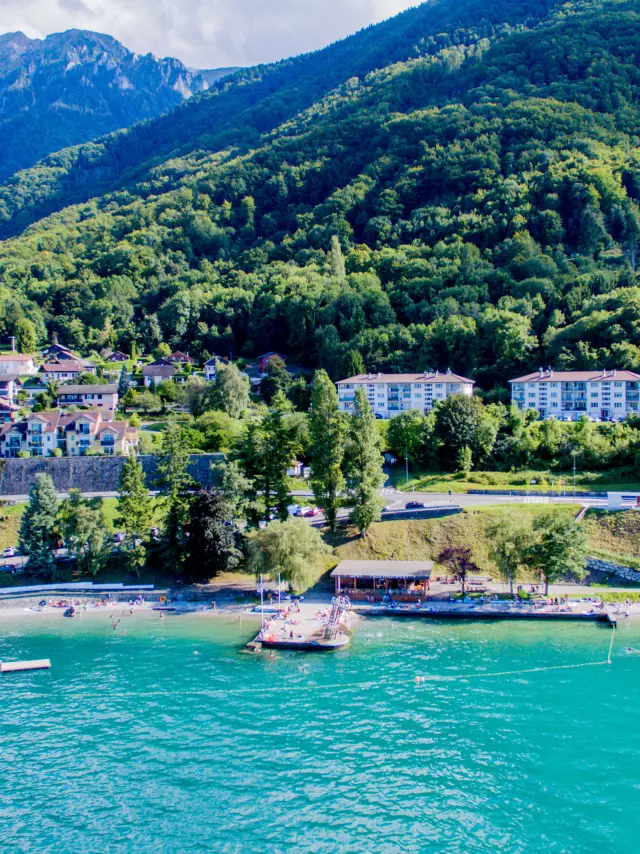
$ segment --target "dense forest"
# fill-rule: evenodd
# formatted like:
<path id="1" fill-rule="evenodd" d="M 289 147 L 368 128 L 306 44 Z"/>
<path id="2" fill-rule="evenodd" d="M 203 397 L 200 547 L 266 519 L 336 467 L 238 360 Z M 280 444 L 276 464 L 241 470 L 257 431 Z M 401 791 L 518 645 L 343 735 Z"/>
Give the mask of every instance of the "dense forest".
<path id="1" fill-rule="evenodd" d="M 537 365 L 638 368 L 640 361 L 640 285 L 636 280 L 640 226 L 640 163 L 635 132 L 640 125 L 640 3 L 620 0 L 559 3 L 442 1 L 420 7 L 314 55 L 239 74 L 163 118 L 107 139 L 92 148 L 68 149 L 3 187 L 0 206 L 8 230 L 108 186 L 108 194 L 62 209 L 0 245 L 1 282 L 0 335 L 10 334 L 25 314 L 34 321 L 41 339 L 55 331 L 65 344 L 88 351 L 110 343 L 126 350 L 132 340 L 152 349 L 162 341 L 193 353 L 251 355 L 274 348 L 307 367 L 321 366 L 337 379 L 360 352 L 367 370 L 447 369 L 472 376 L 487 390 Z M 77 163 L 93 161 L 83 179 Z"/>

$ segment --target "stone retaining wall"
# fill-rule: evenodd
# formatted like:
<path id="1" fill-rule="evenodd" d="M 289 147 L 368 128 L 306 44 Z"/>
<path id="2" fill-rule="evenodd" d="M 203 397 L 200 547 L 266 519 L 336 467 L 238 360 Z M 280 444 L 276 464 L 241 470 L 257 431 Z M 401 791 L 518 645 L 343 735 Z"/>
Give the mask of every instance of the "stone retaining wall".
<path id="1" fill-rule="evenodd" d="M 126 461 L 126 457 L 99 457 L 90 456 L 86 457 L 38 458 L 8 459 L 3 461 L 0 473 L 0 496 L 17 496 L 27 494 L 36 474 L 47 473 L 51 476 L 58 492 L 67 492 L 71 489 L 78 489 L 83 492 L 113 492 L 118 490 L 121 469 Z M 223 454 L 206 454 L 191 456 L 190 472 L 196 481 L 205 487 L 213 485 L 212 464 L 225 458 Z M 148 455 L 140 457 L 150 490 L 158 476 L 159 457 Z"/>
<path id="2" fill-rule="evenodd" d="M 640 572 L 629 567 L 594 558 L 589 558 L 587 565 L 589 570 L 593 572 L 600 572 L 607 575 L 616 575 L 628 581 L 636 583 L 640 583 Z"/>

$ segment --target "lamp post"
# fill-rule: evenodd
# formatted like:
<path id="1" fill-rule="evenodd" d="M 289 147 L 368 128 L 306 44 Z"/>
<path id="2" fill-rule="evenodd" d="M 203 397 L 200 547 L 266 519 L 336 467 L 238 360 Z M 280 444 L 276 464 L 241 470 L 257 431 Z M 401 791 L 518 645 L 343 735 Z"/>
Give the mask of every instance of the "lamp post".
<path id="1" fill-rule="evenodd" d="M 571 452 L 573 460 L 573 498 L 575 503 L 576 495 L 576 458 L 578 453 L 575 449 Z"/>
<path id="2" fill-rule="evenodd" d="M 409 484 L 409 473 L 408 452 L 408 448 L 409 447 L 405 446 L 405 456 L 406 478 L 406 484 L 407 490 L 408 492 Z"/>

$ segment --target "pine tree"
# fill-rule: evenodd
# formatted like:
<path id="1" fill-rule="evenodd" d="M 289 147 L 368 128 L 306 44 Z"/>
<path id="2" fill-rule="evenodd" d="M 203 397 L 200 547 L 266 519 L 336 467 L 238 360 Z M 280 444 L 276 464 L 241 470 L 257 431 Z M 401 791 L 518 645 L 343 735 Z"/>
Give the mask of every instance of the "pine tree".
<path id="1" fill-rule="evenodd" d="M 139 575 L 146 562 L 146 547 L 154 517 L 154 505 L 148 489 L 142 464 L 132 453 L 122 468 L 120 476 L 120 485 L 118 497 L 118 515 L 115 523 L 125 534 L 125 540 L 122 546 L 122 552 L 128 565 Z"/>
<path id="2" fill-rule="evenodd" d="M 273 408 L 263 420 L 262 429 L 264 440 L 263 487 L 266 505 L 266 514 L 268 515 L 272 499 L 279 518 L 283 521 L 288 518 L 287 508 L 289 497 L 288 477 L 287 472 L 294 461 L 299 449 L 295 426 L 287 417 L 290 405 L 282 392 L 278 392 L 272 402 Z"/>
<path id="3" fill-rule="evenodd" d="M 333 235 L 331 241 L 330 266 L 331 275 L 339 279 L 346 279 L 346 274 L 345 262 L 339 239 L 337 235 Z"/>
<path id="4" fill-rule="evenodd" d="M 120 373 L 118 385 L 118 397 L 121 401 L 124 398 L 131 387 L 131 383 L 127 369 L 125 365 L 123 365 Z"/>
<path id="5" fill-rule="evenodd" d="M 26 318 L 22 318 L 16 325 L 16 345 L 19 352 L 26 354 L 31 354 L 35 352 L 37 344 L 36 328 L 34 323 L 30 320 Z"/>
<path id="6" fill-rule="evenodd" d="M 355 394 L 355 409 L 349 423 L 345 455 L 345 470 L 352 508 L 351 520 L 362 533 L 366 534 L 372 524 L 380 520 L 382 507 L 379 491 L 385 480 L 381 450 L 381 441 L 375 418 L 363 389 L 359 388 Z"/>
<path id="7" fill-rule="evenodd" d="M 54 484 L 51 476 L 45 473 L 36 474 L 29 492 L 29 501 L 22 517 L 19 534 L 19 540 L 22 551 L 29 556 L 28 569 L 33 573 L 41 573 L 47 576 L 52 576 L 55 570 L 53 551 L 55 547 L 58 507 L 58 501 Z"/>
<path id="8" fill-rule="evenodd" d="M 220 492 L 212 490 L 199 493 L 193 500 L 190 511 L 190 518 L 186 528 L 187 533 L 185 570 L 189 579 L 194 582 L 207 580 L 223 572 L 231 571 L 237 567 L 242 553 L 237 547 L 239 532 L 231 517 L 231 509 Z"/>
<path id="9" fill-rule="evenodd" d="M 336 388 L 325 371 L 321 370 L 316 372 L 313 384 L 310 422 L 309 426 L 311 443 L 311 484 L 317 503 L 323 508 L 331 531 L 335 531 L 337 512 L 340 494 L 344 486 L 344 478 L 341 469 L 344 457 L 345 425 L 343 417 L 339 411 Z"/>
<path id="10" fill-rule="evenodd" d="M 349 377 L 353 377 L 361 375 L 365 373 L 365 366 L 363 358 L 360 352 L 354 348 L 348 351 L 345 360 L 344 376 Z"/>
<path id="11" fill-rule="evenodd" d="M 168 553 L 178 568 L 182 564 L 185 528 L 189 518 L 189 510 L 195 482 L 189 474 L 188 469 L 190 460 L 189 445 L 186 435 L 180 426 L 174 423 L 168 425 L 164 434 L 161 451 L 161 457 L 158 468 L 159 472 L 158 484 L 160 499 L 166 507 L 166 513 L 164 534 Z"/>

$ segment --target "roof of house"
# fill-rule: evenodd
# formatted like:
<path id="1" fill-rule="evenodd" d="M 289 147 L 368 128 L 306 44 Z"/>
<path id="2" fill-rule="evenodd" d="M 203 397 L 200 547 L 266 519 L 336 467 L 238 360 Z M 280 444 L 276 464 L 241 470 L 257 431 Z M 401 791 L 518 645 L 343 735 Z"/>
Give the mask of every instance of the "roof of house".
<path id="1" fill-rule="evenodd" d="M 611 380 L 638 382 L 640 381 L 640 374 L 626 370 L 572 371 L 564 371 L 546 370 L 542 372 L 538 371 L 509 381 L 512 383 L 521 383 L 548 382 L 552 381 L 565 382 L 584 382 L 613 381 Z"/>
<path id="2" fill-rule="evenodd" d="M 279 353 L 275 351 L 270 351 L 258 357 L 258 360 L 262 360 L 266 358 L 274 356 L 278 356 L 279 358 L 284 359 L 284 357 Z"/>
<path id="3" fill-rule="evenodd" d="M 168 361 L 172 362 L 177 361 L 193 363 L 195 360 L 187 354 L 180 351 L 175 351 L 167 357 Z"/>
<path id="4" fill-rule="evenodd" d="M 429 372 L 421 372 L 423 373 L 391 374 L 374 373 L 368 374 L 363 374 L 339 381 L 338 384 L 348 383 L 353 384 L 374 384 L 378 383 L 382 384 L 411 383 L 433 383 L 437 382 L 454 383 L 474 384 L 473 380 L 462 376 L 451 373 Z"/>
<path id="5" fill-rule="evenodd" d="M 85 365 L 81 360 L 55 360 L 42 365 L 41 370 L 46 373 L 63 372 L 77 372 L 79 373 L 84 371 Z"/>
<path id="6" fill-rule="evenodd" d="M 151 377 L 158 376 L 167 376 L 171 377 L 175 374 L 176 370 L 173 365 L 161 365 L 151 364 L 143 367 L 142 371 L 142 375 Z"/>
<path id="7" fill-rule="evenodd" d="M 68 395 L 101 394 L 116 394 L 118 390 L 118 386 L 115 384 L 91 385 L 72 385 L 70 384 L 61 386 L 59 392 L 60 397 Z"/>
<path id="8" fill-rule="evenodd" d="M 127 360 L 129 356 L 120 351 L 112 353 L 107 357 L 107 361 L 120 361 Z"/>
<path id="9" fill-rule="evenodd" d="M 9 354 L 4 354 L 0 355 L 0 362 L 16 362 L 28 360 L 33 360 L 33 356 L 29 354 L 22 354 L 13 353 Z"/>
<path id="10" fill-rule="evenodd" d="M 5 387 L 11 382 L 18 383 L 16 384 L 22 385 L 22 381 L 18 375 L 11 375 L 5 374 L 7 375 L 0 375 L 0 387 Z"/>
<path id="11" fill-rule="evenodd" d="M 204 367 L 215 366 L 218 362 L 224 365 L 230 365 L 230 360 L 223 357 L 218 356 L 214 356 L 206 362 L 204 363 Z"/>
<path id="12" fill-rule="evenodd" d="M 434 566 L 433 561 L 365 560 L 342 560 L 332 572 L 330 577 L 345 577 L 358 578 L 369 577 L 394 579 L 405 578 L 429 578 Z"/>
<path id="13" fill-rule="evenodd" d="M 7 400 L 0 398 L 0 410 L 9 411 L 14 412 L 19 410 L 21 408 L 17 405 L 12 403 Z"/>
<path id="14" fill-rule="evenodd" d="M 126 421 L 112 421 L 108 422 L 105 422 L 98 431 L 98 436 L 105 432 L 115 433 L 119 439 L 123 439 L 127 433 L 136 428 L 130 428 Z"/>

